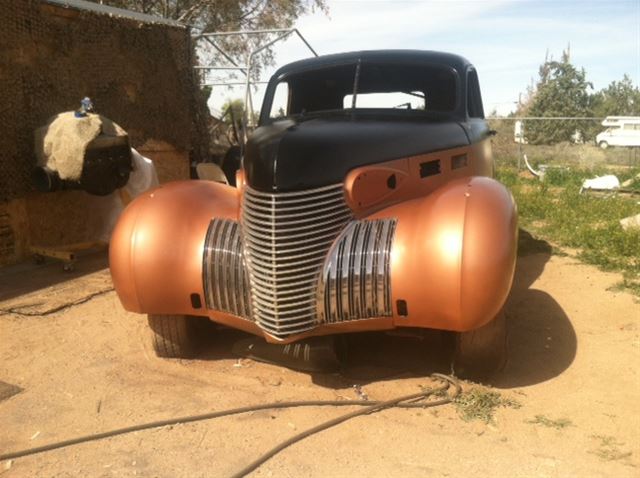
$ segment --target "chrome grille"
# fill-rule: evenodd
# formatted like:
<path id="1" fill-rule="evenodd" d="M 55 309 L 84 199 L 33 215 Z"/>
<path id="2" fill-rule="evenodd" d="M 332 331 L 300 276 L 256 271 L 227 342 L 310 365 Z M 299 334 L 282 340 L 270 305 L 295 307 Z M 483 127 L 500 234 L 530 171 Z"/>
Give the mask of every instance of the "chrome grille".
<path id="1" fill-rule="evenodd" d="M 375 317 L 391 316 L 390 253 L 397 221 L 393 219 L 382 219 L 380 220 L 367 220 L 351 222 L 344 230 L 336 241 L 325 263 L 318 292 L 318 302 L 324 305 L 320 315 L 323 322 L 331 323 Z"/>
<path id="2" fill-rule="evenodd" d="M 225 219 L 213 219 L 209 226 L 205 240 L 203 263 L 203 281 L 207 308 L 223 311 L 241 317 L 250 319 L 251 317 L 249 277 L 244 257 L 239 225 L 237 222 Z"/>
<path id="3" fill-rule="evenodd" d="M 343 227 L 352 218 L 351 213 L 344 200 L 342 184 L 338 184 L 304 191 L 280 193 L 264 193 L 245 187 L 242 209 L 242 232 L 252 291 L 252 316 L 265 331 L 278 338 L 282 338 L 309 330 L 318 325 L 317 304 L 317 288 L 319 276 L 327 253 Z"/>

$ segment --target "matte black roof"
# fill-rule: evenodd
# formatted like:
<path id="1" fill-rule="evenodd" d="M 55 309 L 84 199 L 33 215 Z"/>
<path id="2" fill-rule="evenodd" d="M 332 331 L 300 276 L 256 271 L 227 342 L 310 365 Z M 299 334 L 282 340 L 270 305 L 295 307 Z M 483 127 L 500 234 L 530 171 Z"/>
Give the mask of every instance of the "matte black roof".
<path id="1" fill-rule="evenodd" d="M 334 64 L 355 62 L 360 59 L 374 61 L 397 61 L 423 63 L 433 63 L 451 67 L 461 72 L 469 65 L 471 64 L 468 60 L 461 56 L 449 53 L 423 50 L 366 50 L 361 51 L 324 55 L 302 60 L 287 64 L 276 71 L 272 77 L 275 78 L 288 73 L 310 69 L 320 68 Z"/>

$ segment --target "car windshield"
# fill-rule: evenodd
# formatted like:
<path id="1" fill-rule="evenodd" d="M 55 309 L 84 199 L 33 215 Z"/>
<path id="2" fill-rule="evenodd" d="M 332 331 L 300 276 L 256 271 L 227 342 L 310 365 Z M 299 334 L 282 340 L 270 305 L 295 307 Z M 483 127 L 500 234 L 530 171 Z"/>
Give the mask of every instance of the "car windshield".
<path id="1" fill-rule="evenodd" d="M 331 112 L 337 114 L 371 110 L 386 110 L 395 114 L 418 114 L 451 113 L 457 106 L 457 80 L 455 70 L 439 65 L 384 63 L 364 63 L 338 65 L 320 69 L 292 73 L 284 77 L 277 85 L 269 111 L 269 118 L 290 117 L 297 117 Z"/>

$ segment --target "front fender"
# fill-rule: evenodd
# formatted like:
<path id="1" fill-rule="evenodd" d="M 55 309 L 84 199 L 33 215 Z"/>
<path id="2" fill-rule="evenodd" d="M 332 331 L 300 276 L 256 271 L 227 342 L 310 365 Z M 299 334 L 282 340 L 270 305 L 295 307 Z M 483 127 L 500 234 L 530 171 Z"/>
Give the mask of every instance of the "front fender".
<path id="1" fill-rule="evenodd" d="M 133 312 L 154 314 L 199 314 L 192 303 L 191 294 L 198 294 L 203 303 L 202 264 L 204 242 L 208 226 L 213 217 L 237 220 L 239 204 L 237 189 L 229 186 L 209 181 L 181 181 L 163 185 L 136 198 L 122 213 L 112 235 L 109 252 L 110 268 L 115 289 L 125 309 Z"/>
<path id="2" fill-rule="evenodd" d="M 398 221 L 391 253 L 391 292 L 395 325 L 465 331 L 480 327 L 492 319 L 504 304 L 512 283 L 515 267 L 517 240 L 517 210 L 511 194 L 497 181 L 484 177 L 473 177 L 452 181 L 427 196 L 393 206 L 375 214 L 371 218 L 395 217 Z"/>

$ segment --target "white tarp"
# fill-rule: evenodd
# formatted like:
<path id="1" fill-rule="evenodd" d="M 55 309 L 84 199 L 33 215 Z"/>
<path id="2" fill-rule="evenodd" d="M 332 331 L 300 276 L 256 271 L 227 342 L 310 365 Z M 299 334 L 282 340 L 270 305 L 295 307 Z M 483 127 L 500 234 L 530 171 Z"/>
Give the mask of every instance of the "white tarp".
<path id="1" fill-rule="evenodd" d="M 133 170 L 131 172 L 128 182 L 123 189 L 131 199 L 135 198 L 146 191 L 157 187 L 159 183 L 156 170 L 152 160 L 143 156 L 133 148 L 131 149 Z M 118 219 L 125 206 L 122 201 L 120 193 L 116 191 L 111 194 L 103 197 L 95 196 L 90 196 L 95 203 L 95 212 L 100 220 L 101 225 L 98 240 L 108 242 Z"/>
<path id="2" fill-rule="evenodd" d="M 589 189 L 604 190 L 614 190 L 620 188 L 620 181 L 616 176 L 612 175 L 606 175 L 584 180 L 580 191 Z"/>

